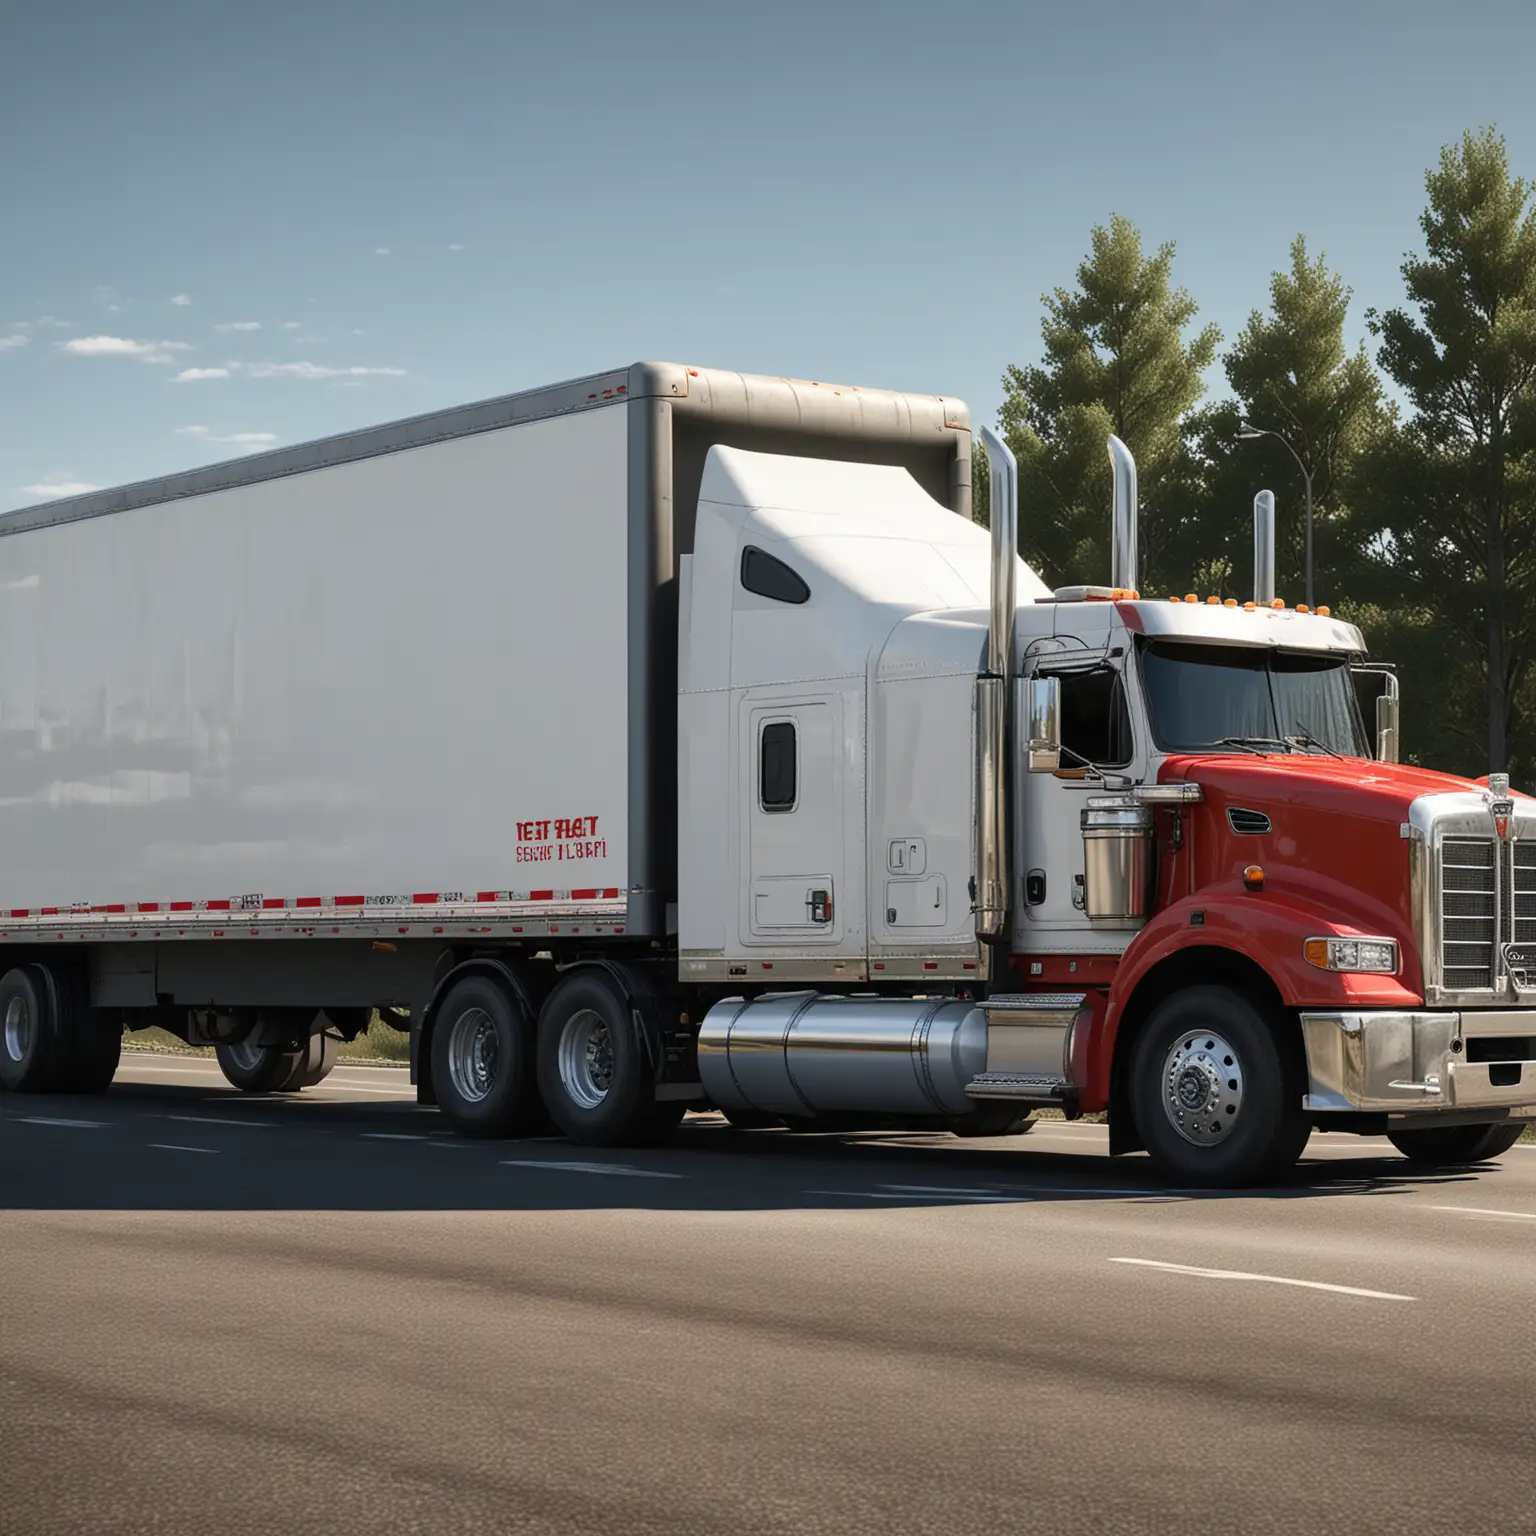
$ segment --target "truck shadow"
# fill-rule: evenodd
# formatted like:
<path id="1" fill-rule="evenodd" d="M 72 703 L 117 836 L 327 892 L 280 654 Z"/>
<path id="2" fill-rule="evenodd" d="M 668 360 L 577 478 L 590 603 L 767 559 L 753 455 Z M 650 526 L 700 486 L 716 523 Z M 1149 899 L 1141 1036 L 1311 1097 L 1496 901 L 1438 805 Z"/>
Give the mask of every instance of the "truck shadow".
<path id="1" fill-rule="evenodd" d="M 975 1143 L 941 1134 L 821 1133 L 734 1130 L 717 1115 L 690 1115 L 667 1146 L 643 1149 L 587 1149 L 554 1137 L 469 1142 L 451 1133 L 438 1113 L 401 1098 L 347 1102 L 311 1095 L 257 1099 L 213 1086 L 127 1083 L 95 1098 L 0 1097 L 0 1207 L 13 1210 L 316 1212 L 396 1212 L 637 1210 L 743 1212 L 950 1207 L 960 1205 L 1318 1201 L 1340 1196 L 1392 1197 L 1476 1182 L 1494 1166 L 1426 1172 L 1373 1148 L 1355 1157 L 1315 1143 L 1289 1178 L 1273 1187 L 1235 1191 L 1169 1187 L 1143 1155 L 1110 1160 L 1089 1135 L 1081 1152 L 1033 1135 Z"/>

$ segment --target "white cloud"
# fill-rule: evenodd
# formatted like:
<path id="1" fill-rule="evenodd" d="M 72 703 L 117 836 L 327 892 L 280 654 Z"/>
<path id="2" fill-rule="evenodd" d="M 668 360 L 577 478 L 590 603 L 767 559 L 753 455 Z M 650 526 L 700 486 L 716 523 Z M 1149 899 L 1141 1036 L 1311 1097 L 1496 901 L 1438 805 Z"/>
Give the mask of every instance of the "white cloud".
<path id="1" fill-rule="evenodd" d="M 30 338 L 22 331 L 18 330 L 10 334 L 0 336 L 0 351 L 10 350 L 24 347 L 29 344 Z"/>
<path id="2" fill-rule="evenodd" d="M 122 306 L 113 302 L 107 306 L 108 312 L 117 313 L 121 312 Z"/>
<path id="3" fill-rule="evenodd" d="M 375 249 L 375 255 L 380 256 L 389 256 L 391 252 L 390 248 L 381 246 Z"/>
<path id="4" fill-rule="evenodd" d="M 52 315 L 43 315 L 37 322 L 38 328 L 73 328 L 73 322 L 62 320 Z"/>
<path id="5" fill-rule="evenodd" d="M 294 321 L 282 322 L 281 330 L 293 330 L 301 328 L 301 322 Z"/>
<path id="6" fill-rule="evenodd" d="M 174 306 L 181 307 L 186 307 L 191 305 L 192 301 L 188 295 L 184 294 L 177 294 L 171 298 L 169 302 Z"/>
<path id="7" fill-rule="evenodd" d="M 261 330 L 261 322 L 255 321 L 242 321 L 219 324 L 214 326 L 215 331 L 226 333 L 233 332 L 252 332 Z"/>
<path id="8" fill-rule="evenodd" d="M 366 334 L 366 330 L 354 328 L 351 332 L 352 335 L 357 336 L 362 336 Z"/>
<path id="9" fill-rule="evenodd" d="M 459 252 L 464 250 L 464 244 L 453 243 L 448 246 L 449 251 L 454 252 Z"/>
<path id="10" fill-rule="evenodd" d="M 105 335 L 97 335 L 72 339 L 61 344 L 61 350 L 70 355 L 84 357 L 132 357 L 149 363 L 166 364 L 173 362 L 175 353 L 192 350 L 187 344 L 165 341 L 143 341 Z"/>
<path id="11" fill-rule="evenodd" d="M 288 363 L 263 363 L 244 365 L 242 371 L 255 378 L 277 378 L 281 377 L 309 380 L 372 377 L 405 377 L 407 370 L 391 367 L 329 367 L 301 361 Z"/>
<path id="12" fill-rule="evenodd" d="M 215 434 L 207 426 L 193 425 L 174 429 L 176 433 L 212 443 L 229 444 L 251 449 L 269 446 L 278 441 L 276 434 L 268 432 L 254 432 L 223 434 Z"/>
<path id="13" fill-rule="evenodd" d="M 220 367 L 195 367 L 185 369 L 175 377 L 174 382 L 189 382 L 226 379 L 231 376 L 229 368 Z"/>
<path id="14" fill-rule="evenodd" d="M 20 488 L 19 493 L 40 500 L 52 500 L 85 494 L 101 489 L 98 485 L 72 479 L 65 475 L 48 475 L 38 482 Z"/>

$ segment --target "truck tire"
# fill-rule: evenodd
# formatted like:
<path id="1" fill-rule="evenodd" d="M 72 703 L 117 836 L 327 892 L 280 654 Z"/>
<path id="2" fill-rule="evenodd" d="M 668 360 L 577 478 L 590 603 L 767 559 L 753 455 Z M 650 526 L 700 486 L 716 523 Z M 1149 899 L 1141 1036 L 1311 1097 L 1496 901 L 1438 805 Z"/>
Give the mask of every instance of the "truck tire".
<path id="1" fill-rule="evenodd" d="M 1265 1013 L 1241 993 L 1222 985 L 1197 985 L 1172 994 L 1153 1010 L 1135 1044 L 1131 1064 L 1130 1096 L 1137 1126 L 1155 1167 L 1172 1181 L 1237 1188 L 1271 1181 L 1294 1166 L 1310 1134 L 1294 1052 L 1288 1052 Z"/>
<path id="2" fill-rule="evenodd" d="M 65 1067 L 64 1081 L 65 1091 L 76 1094 L 95 1094 L 103 1092 L 110 1086 L 120 1063 L 123 1031 L 121 1017 L 114 1012 L 82 1006 L 76 1016 L 70 1034 L 70 1055 Z"/>
<path id="3" fill-rule="evenodd" d="M 0 1087 L 9 1092 L 42 1093 L 55 1091 L 62 1087 L 66 1055 L 52 978 L 38 966 L 15 967 L 0 977 Z"/>
<path id="4" fill-rule="evenodd" d="M 471 974 L 451 987 L 437 1011 L 431 1035 L 432 1076 L 439 1108 L 456 1131 L 465 1136 L 479 1138 L 510 1137 L 535 1133 L 541 1124 L 533 1057 L 533 1024 L 518 998 L 492 975 Z"/>
<path id="5" fill-rule="evenodd" d="M 645 1046 L 631 1014 L 632 1004 L 615 976 L 594 966 L 569 973 L 549 995 L 539 1016 L 537 1053 L 538 1077 L 545 1105 L 562 1134 L 578 1144 L 603 1146 L 646 1145 L 666 1140 L 676 1128 L 686 1109 L 685 1102 L 655 1100 L 655 1077 Z"/>
<path id="6" fill-rule="evenodd" d="M 1525 1122 L 1489 1124 L 1388 1132 L 1388 1139 L 1399 1152 L 1414 1162 L 1427 1167 L 1441 1167 L 1478 1163 L 1497 1158 L 1514 1146 L 1525 1128 Z"/>
<path id="7" fill-rule="evenodd" d="M 303 1084 L 302 1080 L 308 1067 L 309 1051 L 308 1041 L 302 1044 L 258 1045 L 248 1039 L 232 1044 L 215 1045 L 215 1052 L 221 1071 L 230 1084 L 243 1092 L 257 1094 L 296 1092 Z"/>
<path id="8" fill-rule="evenodd" d="M 333 1069 L 338 1059 L 340 1036 L 327 1030 L 310 1036 L 306 1048 L 304 1065 L 296 1086 L 300 1088 L 314 1087 L 323 1081 Z"/>

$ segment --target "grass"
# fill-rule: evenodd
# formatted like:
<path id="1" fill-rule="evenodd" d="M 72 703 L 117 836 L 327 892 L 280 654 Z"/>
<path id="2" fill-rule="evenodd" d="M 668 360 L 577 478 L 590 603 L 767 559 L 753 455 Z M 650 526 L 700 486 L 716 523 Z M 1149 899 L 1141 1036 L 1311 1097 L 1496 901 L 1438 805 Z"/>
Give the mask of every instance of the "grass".
<path id="1" fill-rule="evenodd" d="M 353 1042 L 341 1044 L 338 1054 L 339 1061 L 357 1065 L 406 1065 L 409 1060 L 409 1036 L 384 1025 L 375 1013 L 367 1031 Z M 124 1039 L 124 1049 L 197 1057 L 213 1058 L 213 1047 L 192 1047 L 168 1032 L 157 1027 L 133 1032 Z"/>

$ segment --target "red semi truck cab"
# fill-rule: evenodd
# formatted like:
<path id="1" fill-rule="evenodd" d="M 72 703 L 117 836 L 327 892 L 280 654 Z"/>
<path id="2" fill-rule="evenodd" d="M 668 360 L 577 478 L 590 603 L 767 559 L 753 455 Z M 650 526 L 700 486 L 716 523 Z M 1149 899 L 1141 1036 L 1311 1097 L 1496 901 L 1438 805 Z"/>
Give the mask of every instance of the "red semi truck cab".
<path id="1" fill-rule="evenodd" d="M 1141 599 L 1124 569 L 1125 588 L 1069 588 L 1015 606 L 1016 746 L 1010 888 L 1023 894 L 1005 918 L 1010 991 L 988 998 L 989 1070 L 976 1092 L 1054 1093 L 1074 1112 L 1110 1111 L 1113 1150 L 1146 1147 L 1170 1172 L 1242 1183 L 1290 1164 L 1314 1127 L 1384 1134 L 1412 1157 L 1432 1163 L 1479 1161 L 1509 1147 L 1536 1106 L 1536 802 L 1512 795 L 1503 775 L 1473 781 L 1396 762 L 1397 687 L 1352 624 L 1268 597 Z M 1111 451 L 1123 500 L 1129 455 Z M 1118 560 L 1135 518 L 1117 517 Z M 1255 565 L 1262 573 L 1268 530 L 1260 521 Z M 1377 704 L 1368 730 L 1361 695 Z"/>

